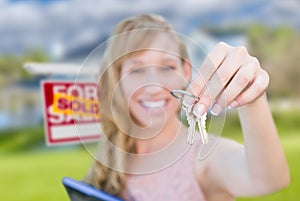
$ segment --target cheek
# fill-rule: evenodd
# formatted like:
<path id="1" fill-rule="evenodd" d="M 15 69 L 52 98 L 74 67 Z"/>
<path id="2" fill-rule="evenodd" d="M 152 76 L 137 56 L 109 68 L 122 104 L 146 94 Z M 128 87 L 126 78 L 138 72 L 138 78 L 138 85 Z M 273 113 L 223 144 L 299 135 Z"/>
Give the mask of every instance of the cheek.
<path id="1" fill-rule="evenodd" d="M 182 74 L 177 73 L 176 75 L 175 73 L 167 76 L 162 76 L 161 79 L 163 83 L 163 85 L 167 87 L 167 88 L 171 90 L 174 89 L 183 89 L 187 87 L 189 83 L 188 82 L 182 75 Z"/>
<path id="2" fill-rule="evenodd" d="M 180 101 L 171 95 L 170 96 L 170 104 L 169 102 L 170 106 L 171 107 L 176 110 L 176 112 L 181 108 L 181 104 Z"/>
<path id="3" fill-rule="evenodd" d="M 136 82 L 135 84 L 133 80 L 126 79 L 124 79 L 120 82 L 121 86 L 121 91 L 122 91 L 127 104 L 129 104 L 130 100 L 134 95 L 138 91 L 139 87 L 137 87 Z"/>

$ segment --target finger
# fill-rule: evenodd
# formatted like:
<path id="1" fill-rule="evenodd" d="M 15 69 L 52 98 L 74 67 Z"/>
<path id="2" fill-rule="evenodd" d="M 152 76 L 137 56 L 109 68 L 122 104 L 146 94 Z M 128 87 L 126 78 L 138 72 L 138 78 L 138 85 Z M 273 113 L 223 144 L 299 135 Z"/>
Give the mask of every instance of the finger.
<path id="1" fill-rule="evenodd" d="M 254 81 L 256 74 L 257 69 L 255 65 L 253 67 L 253 62 L 249 62 L 240 68 L 236 74 L 234 76 L 230 82 L 222 92 L 217 99 L 214 104 L 211 110 L 211 114 L 218 115 L 222 110 L 228 106 L 232 108 L 236 106 L 237 102 L 235 100 L 238 96 L 242 92 Z"/>
<path id="2" fill-rule="evenodd" d="M 216 71 L 212 76 L 211 79 L 210 77 L 212 83 L 217 83 L 218 81 L 221 85 L 221 86 L 225 87 L 229 81 L 238 70 L 241 66 L 245 64 L 245 61 L 250 60 L 246 57 L 249 57 L 248 53 L 245 47 L 238 47 L 236 48 L 235 48 L 226 56 L 224 60 Z"/>
<path id="3" fill-rule="evenodd" d="M 195 95 L 195 96 L 199 96 L 203 90 L 206 84 L 206 83 L 211 77 L 216 70 L 221 64 L 225 58 L 227 54 L 227 53 L 232 47 L 230 46 L 225 43 L 221 42 L 222 43 L 217 44 L 208 54 L 200 67 L 196 72 L 194 78 L 191 83 L 187 89 L 187 91 Z M 192 104 L 191 100 L 187 98 L 186 97 L 185 101 L 191 104 Z"/>
<path id="4" fill-rule="evenodd" d="M 204 114 L 208 109 L 212 102 L 212 98 L 209 89 L 208 91 L 206 87 L 198 102 L 194 105 L 192 113 L 197 117 L 200 117 L 204 115 Z"/>
<path id="5" fill-rule="evenodd" d="M 208 109 L 211 104 L 216 100 L 225 89 L 230 80 L 231 80 L 246 60 L 247 60 L 248 54 L 247 50 L 243 47 L 237 47 L 232 50 L 225 58 L 219 67 L 212 76 L 207 84 L 206 93 L 202 94 L 198 103 L 201 104 L 201 109 L 204 105 L 205 109 Z M 215 103 L 213 110 L 212 109 L 213 114 L 217 115 L 222 109 L 222 105 L 226 104 L 226 102 L 224 102 L 220 105 Z M 198 106 L 194 108 L 196 109 Z"/>
<path id="6" fill-rule="evenodd" d="M 200 69 L 201 73 L 201 77 L 206 81 L 208 81 L 215 72 L 220 66 L 222 64 L 228 53 L 229 52 L 234 48 L 223 42 L 220 42 L 209 52 L 201 65 L 199 69 Z M 195 80 L 196 82 L 197 80 L 197 76 Z"/>
<path id="7" fill-rule="evenodd" d="M 244 63 L 246 59 L 247 55 L 247 51 L 242 47 L 238 47 L 228 54 L 220 66 L 217 70 L 212 76 L 209 83 L 208 84 L 208 90 L 210 90 L 211 96 L 213 100 L 223 91 L 228 83 Z"/>
<path id="8" fill-rule="evenodd" d="M 239 106 L 241 106 L 252 102 L 262 95 L 265 91 L 267 88 L 269 84 L 269 77 L 268 73 L 264 70 L 262 70 L 262 68 L 260 73 L 253 82 L 251 86 L 247 88 L 247 90 L 240 94 L 235 100 L 237 103 L 236 107 Z"/>

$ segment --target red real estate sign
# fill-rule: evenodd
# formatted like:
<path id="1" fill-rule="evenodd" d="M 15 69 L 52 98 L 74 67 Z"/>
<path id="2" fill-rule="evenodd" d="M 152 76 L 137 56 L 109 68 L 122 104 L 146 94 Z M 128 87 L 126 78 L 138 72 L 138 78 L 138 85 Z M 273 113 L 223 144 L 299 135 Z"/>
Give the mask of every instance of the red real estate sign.
<path id="1" fill-rule="evenodd" d="M 96 83 L 84 82 L 50 81 L 42 81 L 42 91 L 44 99 L 43 104 L 44 102 L 45 131 L 47 144 L 51 145 L 69 143 L 77 143 L 85 141 L 93 141 L 99 139 L 101 132 L 99 121 L 100 117 L 99 108 L 99 104 L 97 100 L 97 87 Z"/>

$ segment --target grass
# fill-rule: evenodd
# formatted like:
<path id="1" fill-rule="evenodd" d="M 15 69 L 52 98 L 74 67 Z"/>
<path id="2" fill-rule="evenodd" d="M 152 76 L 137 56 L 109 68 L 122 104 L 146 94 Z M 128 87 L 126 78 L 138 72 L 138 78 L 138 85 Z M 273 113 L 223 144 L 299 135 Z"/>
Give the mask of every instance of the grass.
<path id="1" fill-rule="evenodd" d="M 1 130 L 0 135 L 0 154 L 13 153 L 18 153 L 26 151 L 36 150 L 37 147 L 45 147 L 44 133 L 43 135 L 44 129 L 42 125 L 41 126 L 33 127 L 27 127 L 15 129 Z"/>
<path id="2" fill-rule="evenodd" d="M 35 201 L 40 200 L 44 201 L 51 200 L 68 200 L 66 193 L 61 183 L 61 179 L 65 176 L 69 176 L 77 179 L 81 179 L 87 170 L 91 160 L 88 154 L 80 149 L 69 149 L 67 150 L 61 150 L 38 152 L 33 152 L 21 154 L 9 154 L 4 156 L 0 156 L 1 165 L 0 167 L 1 189 L 1 200 L 8 201 Z"/>
<path id="3" fill-rule="evenodd" d="M 67 195 L 61 183 L 61 179 L 65 176 L 69 176 L 80 180 L 85 174 L 91 162 L 91 158 L 87 151 L 78 146 L 69 146 L 57 148 L 53 147 L 45 147 L 42 127 L 36 128 L 29 128 L 18 130 L 3 131 L 0 135 L 0 179 L 1 191 L 0 200 L 7 201 L 37 201 L 68 200 Z M 300 115 L 300 111 L 291 111 L 289 112 L 280 112 L 274 113 L 274 118 L 278 126 L 280 136 L 288 161 L 291 173 L 292 180 L 290 186 L 276 193 L 270 195 L 253 198 L 240 198 L 236 201 L 279 201 L 284 200 L 286 201 L 299 199 L 300 195 L 300 162 L 299 158 L 300 154 L 300 134 L 299 136 Z M 236 115 L 229 114 L 226 118 L 226 122 L 222 136 L 233 138 L 238 141 L 242 141 L 242 137 L 239 130 L 239 126 Z"/>
<path id="4" fill-rule="evenodd" d="M 70 148 L 51 151 L 33 152 L 14 154 L 8 154 L 0 156 L 0 174 L 2 190 L 1 196 L 1 200 L 8 201 L 33 201 L 41 200 L 46 201 L 59 200 L 61 201 L 68 200 L 66 193 L 61 183 L 61 179 L 65 176 L 69 176 L 77 179 L 81 179 L 90 165 L 91 159 L 88 153 L 84 150 L 80 148 Z M 300 136 L 294 135 L 293 136 L 284 138 L 282 140 L 291 171 L 292 179 L 291 185 L 287 188 L 271 195 L 254 198 L 241 198 L 237 201 L 279 201 L 283 200 L 288 201 L 293 201 L 300 197 L 299 187 L 300 189 L 300 168 L 300 163 L 299 159 L 300 151 Z"/>

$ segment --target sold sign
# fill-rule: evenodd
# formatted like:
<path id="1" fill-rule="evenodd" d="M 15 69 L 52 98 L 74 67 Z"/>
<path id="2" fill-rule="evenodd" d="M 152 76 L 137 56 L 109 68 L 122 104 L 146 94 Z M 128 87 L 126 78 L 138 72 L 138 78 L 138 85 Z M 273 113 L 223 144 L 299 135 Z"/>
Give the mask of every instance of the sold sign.
<path id="1" fill-rule="evenodd" d="M 81 82 L 51 81 L 42 81 L 42 90 L 44 101 L 45 130 L 47 144 L 50 145 L 66 143 L 73 143 L 87 141 L 94 141 L 99 139 L 101 132 L 99 121 L 100 120 L 99 103 L 97 99 L 97 86 L 95 83 L 85 82 Z"/>
<path id="2" fill-rule="evenodd" d="M 91 100 L 87 98 L 83 98 L 75 97 L 75 96 L 62 93 L 56 93 L 54 94 L 53 107 L 53 111 L 56 113 L 60 113 L 69 115 L 72 114 L 78 116 L 76 117 L 83 116 L 93 116 L 93 115 L 98 118 L 99 117 L 98 108 L 99 108 L 97 100 Z"/>

